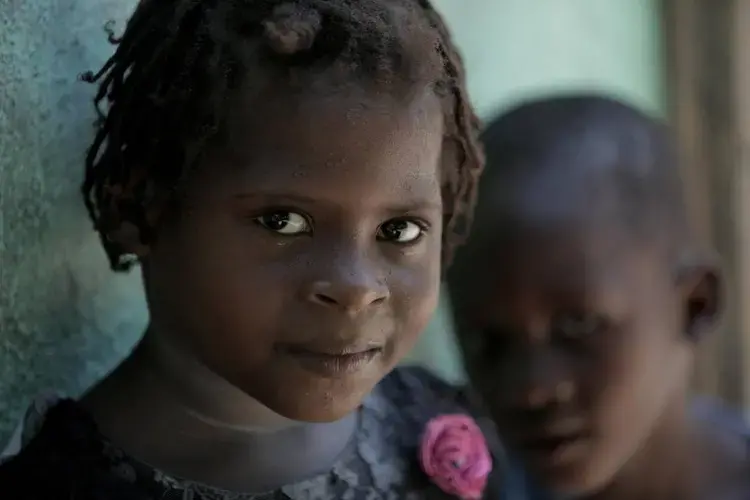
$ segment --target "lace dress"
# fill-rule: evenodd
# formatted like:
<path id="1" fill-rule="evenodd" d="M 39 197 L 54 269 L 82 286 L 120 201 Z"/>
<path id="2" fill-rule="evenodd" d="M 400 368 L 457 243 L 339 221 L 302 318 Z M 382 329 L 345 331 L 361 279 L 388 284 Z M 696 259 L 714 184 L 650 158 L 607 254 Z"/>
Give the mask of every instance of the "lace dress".
<path id="1" fill-rule="evenodd" d="M 419 439 L 428 420 L 440 414 L 468 412 L 466 401 L 461 392 L 419 368 L 399 368 L 384 379 L 362 405 L 358 429 L 348 448 L 329 472 L 265 493 L 242 494 L 223 490 L 169 476 L 128 456 L 101 436 L 91 418 L 72 400 L 61 400 L 44 407 L 33 407 L 26 416 L 22 451 L 0 465 L 0 498 L 7 500 L 272 500 L 279 499 L 306 500 L 338 499 L 353 500 L 451 498 L 433 485 L 421 471 L 417 458 Z M 509 498 L 498 487 L 504 467 L 497 460 L 485 498 Z"/>

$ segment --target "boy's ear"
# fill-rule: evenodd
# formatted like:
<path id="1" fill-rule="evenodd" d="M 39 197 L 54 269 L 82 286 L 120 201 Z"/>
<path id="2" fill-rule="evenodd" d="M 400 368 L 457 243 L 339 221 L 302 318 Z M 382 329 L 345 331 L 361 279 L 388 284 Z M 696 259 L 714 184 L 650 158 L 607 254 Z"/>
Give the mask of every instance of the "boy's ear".
<path id="1" fill-rule="evenodd" d="M 717 259 L 704 257 L 697 259 L 683 259 L 677 274 L 677 285 L 682 298 L 684 310 L 684 331 L 688 338 L 696 341 L 711 333 L 717 327 L 724 309 L 724 288 L 723 277 Z"/>

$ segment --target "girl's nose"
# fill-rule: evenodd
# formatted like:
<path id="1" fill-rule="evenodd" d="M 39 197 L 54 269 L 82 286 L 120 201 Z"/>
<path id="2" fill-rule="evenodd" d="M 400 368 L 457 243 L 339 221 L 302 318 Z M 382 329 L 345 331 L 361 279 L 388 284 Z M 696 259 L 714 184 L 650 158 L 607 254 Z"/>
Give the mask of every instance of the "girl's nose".
<path id="1" fill-rule="evenodd" d="M 389 292 L 386 286 L 375 281 L 351 280 L 327 281 L 316 281 L 312 285 L 307 296 L 308 301 L 323 307 L 339 309 L 347 314 L 354 315 L 361 313 L 370 308 L 386 302 L 389 297 Z"/>

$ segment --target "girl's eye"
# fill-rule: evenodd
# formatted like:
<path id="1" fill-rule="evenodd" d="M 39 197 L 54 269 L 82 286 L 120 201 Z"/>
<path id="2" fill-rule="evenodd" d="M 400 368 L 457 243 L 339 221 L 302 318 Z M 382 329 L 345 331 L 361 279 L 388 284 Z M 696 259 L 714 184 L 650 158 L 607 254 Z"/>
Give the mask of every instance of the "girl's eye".
<path id="1" fill-rule="evenodd" d="M 379 227 L 377 234 L 378 240 L 402 244 L 414 243 L 422 237 L 425 231 L 424 227 L 416 222 L 404 219 L 395 219 L 386 222 Z"/>
<path id="2" fill-rule="evenodd" d="M 277 211 L 258 216 L 254 218 L 255 222 L 270 231 L 283 235 L 289 236 L 310 233 L 311 228 L 306 217 L 298 213 L 287 211 Z"/>

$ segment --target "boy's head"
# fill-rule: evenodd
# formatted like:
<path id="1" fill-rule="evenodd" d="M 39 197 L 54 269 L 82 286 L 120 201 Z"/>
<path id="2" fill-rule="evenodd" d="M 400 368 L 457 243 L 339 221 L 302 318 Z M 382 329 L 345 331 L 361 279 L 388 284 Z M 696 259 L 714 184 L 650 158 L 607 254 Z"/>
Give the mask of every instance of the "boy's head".
<path id="1" fill-rule="evenodd" d="M 480 189 L 472 238 L 459 253 L 448 277 L 460 340 L 470 377 L 484 397 L 508 445 L 523 457 L 537 478 L 557 492 L 582 495 L 603 488 L 663 425 L 680 412 L 688 382 L 695 341 L 712 325 L 719 311 L 719 273 L 705 254 L 698 253 L 688 227 L 678 166 L 665 128 L 627 105 L 603 97 L 582 95 L 545 99 L 521 105 L 494 121 L 483 135 L 488 161 Z"/>
<path id="2" fill-rule="evenodd" d="M 461 62 L 442 21 L 426 0 L 294 0 L 142 0 L 112 56 L 99 73 L 87 75 L 86 80 L 100 83 L 96 103 L 104 103 L 98 134 L 88 155 L 83 194 L 114 270 L 127 270 L 134 255 L 142 264 L 154 331 L 186 350 L 223 378 L 289 419 L 331 421 L 354 409 L 369 390 L 408 351 L 431 316 L 437 300 L 441 269 L 466 230 L 483 158 L 478 147 L 478 124 L 466 95 Z"/>

